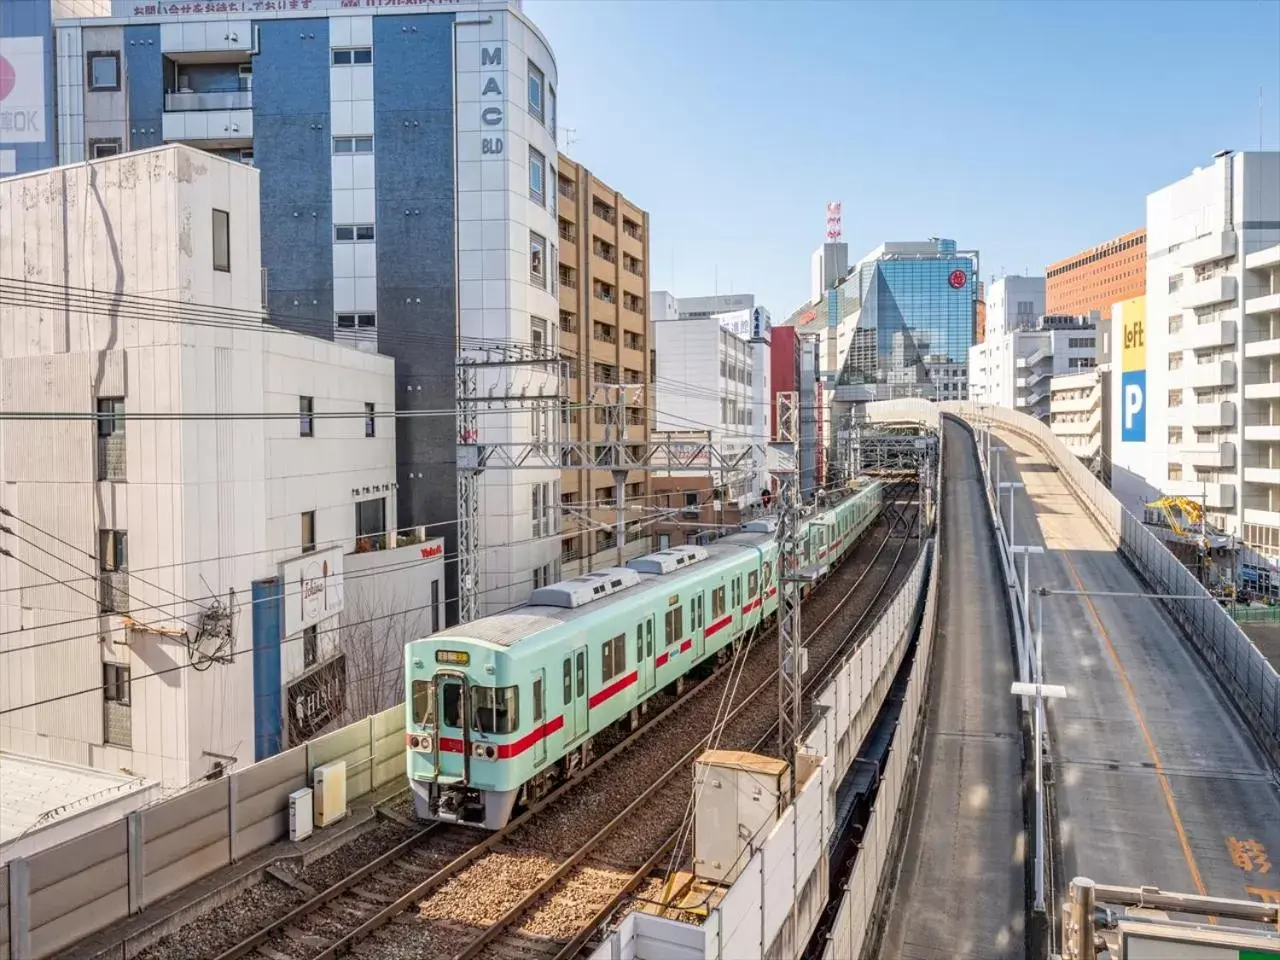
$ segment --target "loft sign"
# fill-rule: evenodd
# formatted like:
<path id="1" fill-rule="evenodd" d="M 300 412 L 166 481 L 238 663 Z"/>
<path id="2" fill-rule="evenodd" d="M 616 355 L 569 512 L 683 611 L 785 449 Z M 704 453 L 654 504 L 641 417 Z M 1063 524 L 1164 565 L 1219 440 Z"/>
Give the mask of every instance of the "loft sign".
<path id="1" fill-rule="evenodd" d="M 505 73 L 503 65 L 503 46 L 480 46 L 481 85 L 480 116 L 482 133 L 481 146 L 481 157 L 501 157 L 504 151 L 505 96 L 502 85 L 505 81 Z"/>

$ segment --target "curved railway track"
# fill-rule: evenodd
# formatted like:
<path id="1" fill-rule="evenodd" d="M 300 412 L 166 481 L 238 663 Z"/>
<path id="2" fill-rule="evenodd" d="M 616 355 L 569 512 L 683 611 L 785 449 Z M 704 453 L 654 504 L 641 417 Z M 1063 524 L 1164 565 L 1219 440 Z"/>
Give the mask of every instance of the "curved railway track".
<path id="1" fill-rule="evenodd" d="M 441 915 L 432 943 L 420 943 L 403 956 L 474 956 L 524 917 L 533 905 L 584 869 L 584 862 L 635 810 L 673 784 L 673 778 L 702 750 L 706 738 L 681 753 L 659 778 L 639 781 L 651 784 L 583 842 L 584 829 L 560 831 L 562 841 L 551 859 L 528 851 L 546 845 L 521 843 L 561 803 L 597 772 L 617 763 L 621 754 L 643 738 L 653 739 L 654 732 L 685 733 L 697 724 L 667 723 L 698 701 L 714 702 L 714 687 L 737 661 L 732 661 L 692 687 L 498 833 L 489 834 L 448 824 L 429 824 L 217 955 L 216 960 L 256 957 L 265 960 L 316 960 L 344 955 L 425 899 L 464 903 L 496 917 L 477 937 L 475 923 L 451 922 Z M 831 607 L 808 636 L 819 634 L 839 615 L 877 565 L 892 539 L 893 527 L 883 511 L 877 522 L 889 528 L 851 587 L 834 597 L 830 589 L 816 591 L 805 603 L 805 609 Z M 470 872 L 501 888 L 502 901 L 489 908 L 455 887 Z M 752 679 L 752 692 L 732 711 L 734 719 L 744 712 L 776 674 L 771 672 L 763 681 Z M 560 951 L 564 936 L 537 946 L 531 940 L 522 944 L 520 955 Z M 871 545 L 862 541 L 827 578 L 828 585 Z M 393 957 L 397 946 L 379 933 L 375 957 Z M 885 589 L 909 540 L 903 539 L 879 592 Z M 840 643 L 846 643 L 871 613 L 870 605 Z M 596 808 L 591 797 L 577 797 L 576 810 Z M 635 870 L 628 864 L 625 875 L 629 883 Z M 398 922 L 395 936 L 408 931 Z M 651 856 L 655 865 L 662 856 L 661 850 Z M 759 636 L 747 648 L 761 647 Z M 629 778 L 615 775 L 613 785 Z M 147 956 L 164 957 L 152 948 Z"/>
<path id="2" fill-rule="evenodd" d="M 609 837 L 631 819 L 645 820 L 645 804 L 667 792 L 668 784 L 678 784 L 684 795 L 681 812 L 688 807 L 692 790 L 691 763 L 708 743 L 704 738 L 591 838 L 577 852 L 453 956 L 453 960 L 483 958 L 547 957 L 551 960 L 567 960 L 578 955 L 594 935 L 675 848 L 681 834 L 680 828 L 654 837 L 639 866 L 627 873 L 617 871 L 616 856 L 602 850 Z M 894 592 L 891 585 L 911 539 L 904 537 L 876 590 L 875 597 L 839 639 L 816 651 L 822 661 L 809 686 L 820 690 L 874 623 Z M 724 748 L 763 751 L 778 731 L 776 717 L 761 734 L 743 729 L 738 737 L 729 736 Z M 766 682 L 751 690 L 723 721 L 726 730 L 757 701 L 760 694 L 773 689 L 776 670 Z M 606 899 L 583 921 L 572 920 L 583 912 L 583 891 L 574 889 L 574 881 L 589 874 L 590 894 Z M 548 932 L 533 936 L 516 928 L 522 919 L 535 911 L 534 927 Z M 835 607 L 808 636 L 819 635 L 841 608 Z M 870 564 L 846 595 L 847 599 L 875 568 Z M 567 937 L 549 932 L 576 924 L 576 929 Z M 891 541 L 887 536 L 873 559 L 873 565 Z M 808 642 L 811 651 L 820 645 Z"/>

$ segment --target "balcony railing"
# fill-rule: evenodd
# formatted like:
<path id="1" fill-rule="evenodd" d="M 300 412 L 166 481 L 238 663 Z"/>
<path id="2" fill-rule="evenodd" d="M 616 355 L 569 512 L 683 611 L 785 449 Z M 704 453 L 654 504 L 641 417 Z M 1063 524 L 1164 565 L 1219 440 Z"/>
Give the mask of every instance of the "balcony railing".
<path id="1" fill-rule="evenodd" d="M 100 481 L 124 481 L 126 477 L 125 433 L 120 432 L 107 436 L 98 436 L 98 468 L 97 474 Z"/>
<path id="2" fill-rule="evenodd" d="M 558 190 L 560 195 L 570 200 L 576 200 L 576 190 L 573 182 L 564 180 L 558 181 Z"/>
<path id="3" fill-rule="evenodd" d="M 186 92 L 165 93 L 165 110 L 169 112 L 186 111 L 203 111 L 248 109 L 253 107 L 252 90 L 232 90 L 228 91 Z"/>
<path id="4" fill-rule="evenodd" d="M 559 270 L 559 282 L 561 286 L 567 289 L 577 289 L 576 281 L 571 272 L 564 268 Z"/>
<path id="5" fill-rule="evenodd" d="M 100 586 L 100 607 L 103 613 L 127 613 L 129 609 L 129 580 L 127 571 L 111 571 L 99 573 Z"/>
<path id="6" fill-rule="evenodd" d="M 365 553 L 393 549 L 425 543 L 429 538 L 426 526 L 415 526 L 397 530 L 356 536 L 355 553 Z"/>

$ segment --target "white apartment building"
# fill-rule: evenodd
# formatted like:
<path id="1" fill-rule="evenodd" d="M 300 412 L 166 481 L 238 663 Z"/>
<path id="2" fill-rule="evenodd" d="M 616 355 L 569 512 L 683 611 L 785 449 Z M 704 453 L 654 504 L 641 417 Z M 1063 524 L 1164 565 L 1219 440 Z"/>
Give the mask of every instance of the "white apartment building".
<path id="1" fill-rule="evenodd" d="M 1041 276 L 1006 275 L 990 284 L 986 289 L 986 337 L 990 338 L 1013 330 L 1034 328 L 1038 318 L 1044 315 L 1046 302 L 1046 279 Z"/>
<path id="2" fill-rule="evenodd" d="M 1099 350 L 1099 332 L 1090 320 L 1082 318 L 1041 317 L 1032 329 L 1014 329 L 992 336 L 989 328 L 987 339 L 969 348 L 969 399 L 975 402 L 992 404 L 1022 411 L 1043 420 L 1049 420 L 1052 377 L 1092 369 L 1096 366 Z"/>
<path id="3" fill-rule="evenodd" d="M 655 401 L 655 429 L 662 431 L 709 431 L 714 447 L 728 455 L 752 445 L 762 448 L 769 440 L 771 420 L 770 352 L 767 313 L 754 305 L 753 295 L 689 298 L 677 298 L 662 290 L 651 294 L 651 318 L 656 358 Z M 770 480 L 764 455 L 753 456 L 751 469 L 724 478 L 728 496 L 745 506 L 754 502 Z M 759 337 L 753 329 L 756 314 L 761 317 Z"/>
<path id="4" fill-rule="evenodd" d="M 0 750 L 131 773 L 174 789 L 301 741 L 388 693 L 368 681 L 402 665 L 402 648 L 371 628 L 378 622 L 410 636 L 428 633 L 443 616 L 443 542 L 397 528 L 393 364 L 390 358 L 263 324 L 257 170 L 175 144 L 0 180 L 0 278 L 0 302 L 0 498 L 7 513 L 0 536 Z"/>
<path id="5" fill-rule="evenodd" d="M 1109 390 L 1109 370 L 1099 367 L 1081 372 L 1056 375 L 1049 379 L 1049 424 L 1052 431 L 1075 456 L 1100 472 L 1104 470 L 1109 448 Z"/>
<path id="6" fill-rule="evenodd" d="M 1122 362 L 1116 364 L 1112 418 L 1115 441 L 1113 482 L 1133 487 L 1125 502 L 1155 491 L 1205 500 L 1210 522 L 1271 558 L 1280 557 L 1280 279 L 1280 152 L 1222 152 L 1207 166 L 1147 197 L 1147 282 L 1144 309 L 1129 309 L 1115 336 Z"/>

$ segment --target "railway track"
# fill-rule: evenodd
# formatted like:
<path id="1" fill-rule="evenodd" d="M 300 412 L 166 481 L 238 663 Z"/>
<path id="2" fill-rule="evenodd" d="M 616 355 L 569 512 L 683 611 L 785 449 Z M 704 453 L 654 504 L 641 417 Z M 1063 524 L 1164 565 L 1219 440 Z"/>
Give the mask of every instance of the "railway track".
<path id="1" fill-rule="evenodd" d="M 681 810 L 689 808 L 692 790 L 690 764 L 708 741 L 703 740 L 630 805 L 627 810 L 585 843 L 583 849 L 559 867 L 556 872 L 454 956 L 454 960 L 485 958 L 547 957 L 551 960 L 567 960 L 578 955 L 597 932 L 675 849 L 681 835 L 680 828 L 654 838 L 639 867 L 620 875 L 613 854 L 599 855 L 597 849 L 628 816 L 644 820 L 644 805 L 666 788 L 668 782 L 679 783 L 685 798 Z M 814 673 L 810 689 L 821 689 L 874 623 L 894 593 L 893 580 L 912 540 L 904 537 L 878 586 L 873 600 L 838 640 L 806 644 L 822 663 Z M 778 732 L 776 717 L 761 734 L 743 729 L 737 738 L 727 734 L 720 747 L 773 753 L 767 748 Z M 748 694 L 726 720 L 726 729 L 772 686 L 768 681 Z M 584 920 L 576 920 L 584 911 L 584 890 L 575 889 L 574 880 L 584 881 L 596 899 L 604 899 Z M 547 931 L 540 937 L 515 929 L 521 919 L 533 913 L 533 927 Z M 820 635 L 837 611 L 836 607 L 808 636 Z M 556 928 L 576 923 L 578 927 L 567 936 L 555 934 Z M 886 537 L 876 555 L 877 560 L 891 541 Z M 869 566 L 850 593 L 875 569 Z"/>
<path id="2" fill-rule="evenodd" d="M 563 803 L 548 816 L 507 833 L 484 861 L 464 860 L 424 885 L 418 918 L 384 927 L 390 917 L 378 918 L 379 931 L 371 921 L 368 956 L 391 959 L 398 957 L 514 960 L 527 957 L 566 958 L 578 954 L 594 933 L 674 849 L 692 799 L 691 763 L 708 746 L 711 736 L 703 736 L 663 765 L 659 774 L 635 781 L 648 784 L 607 818 L 581 819 L 572 850 L 546 841 L 547 821 L 566 818 Z M 858 579 L 809 634 L 816 641 L 809 644 L 821 664 L 814 676 L 827 676 L 873 624 L 895 591 L 894 578 L 911 543 L 919 550 L 919 540 L 899 539 L 896 551 L 884 556 L 893 539 L 887 535 Z M 776 668 L 741 685 L 745 695 L 721 718 L 719 747 L 760 751 L 777 733 L 776 709 L 771 699 Z M 873 594 L 851 624 L 824 633 L 870 578 Z"/>
<path id="3" fill-rule="evenodd" d="M 664 697 L 665 704 L 641 729 L 622 739 L 585 769 L 499 833 L 489 835 L 452 825 L 434 824 L 412 831 L 380 852 L 352 864 L 339 879 L 317 892 L 300 885 L 306 896 L 295 891 L 249 927 L 246 937 L 244 923 L 229 925 L 222 936 L 204 937 L 218 946 L 201 948 L 194 954 L 183 948 L 182 933 L 143 952 L 146 960 L 162 960 L 171 956 L 215 957 L 219 960 L 254 957 L 270 960 L 298 960 L 342 955 L 411 906 L 486 856 L 498 856 L 497 847 L 506 843 L 536 816 L 543 815 L 596 772 L 617 760 L 618 756 L 693 701 L 713 701 L 714 686 L 726 678 L 724 666 L 677 698 Z M 805 612 L 822 617 L 820 628 L 829 624 L 857 589 L 891 540 L 893 526 L 883 511 L 876 524 L 889 527 L 869 561 L 864 555 L 872 544 L 863 539 L 828 577 L 824 588 L 805 601 Z M 859 559 L 866 569 L 848 589 L 842 589 L 849 572 Z M 542 872 L 525 857 L 504 861 L 507 867 Z M 557 852 L 566 860 L 574 852 L 561 843 Z M 572 833 L 573 849 L 581 845 L 582 831 Z M 590 797 L 578 797 L 577 805 L 592 806 Z M 450 942 L 453 948 L 466 939 L 462 932 Z M 667 723 L 686 732 L 690 725 Z M 238 939 L 231 939 L 230 931 L 239 928 Z M 441 955 L 452 955 L 447 947 Z"/>

